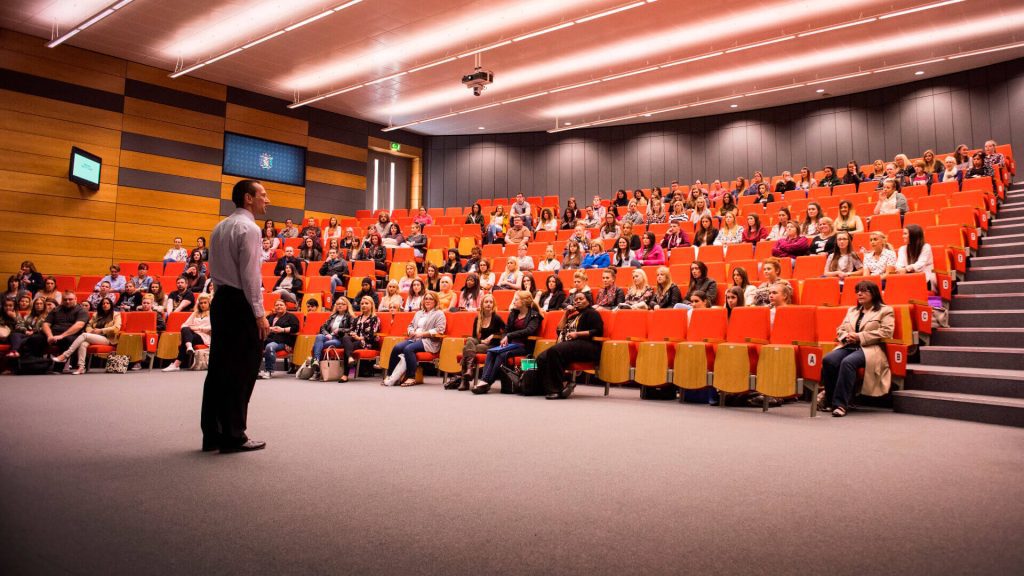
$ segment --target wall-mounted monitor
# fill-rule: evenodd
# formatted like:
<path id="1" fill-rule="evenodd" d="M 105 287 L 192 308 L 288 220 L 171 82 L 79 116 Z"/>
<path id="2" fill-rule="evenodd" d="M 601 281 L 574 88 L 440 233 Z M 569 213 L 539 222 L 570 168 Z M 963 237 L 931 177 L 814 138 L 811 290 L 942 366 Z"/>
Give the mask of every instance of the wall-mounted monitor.
<path id="1" fill-rule="evenodd" d="M 100 186 L 100 182 L 102 165 L 102 159 L 98 156 L 87 152 L 77 147 L 72 147 L 69 168 L 69 180 L 94 191 L 98 190 Z"/>
<path id="2" fill-rule="evenodd" d="M 224 141 L 223 174 L 300 186 L 305 186 L 305 165 L 306 149 L 302 147 L 226 132 Z"/>

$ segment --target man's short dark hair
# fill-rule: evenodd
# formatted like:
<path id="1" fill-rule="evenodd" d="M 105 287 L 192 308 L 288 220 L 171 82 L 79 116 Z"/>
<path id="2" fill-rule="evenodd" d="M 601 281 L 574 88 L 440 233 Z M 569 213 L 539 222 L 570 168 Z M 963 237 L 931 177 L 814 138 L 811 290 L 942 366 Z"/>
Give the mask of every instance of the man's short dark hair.
<path id="1" fill-rule="evenodd" d="M 235 184 L 232 191 L 232 200 L 236 207 L 241 208 L 246 204 L 244 198 L 247 193 L 255 198 L 256 192 L 255 186 L 260 182 L 252 179 L 244 179 Z"/>

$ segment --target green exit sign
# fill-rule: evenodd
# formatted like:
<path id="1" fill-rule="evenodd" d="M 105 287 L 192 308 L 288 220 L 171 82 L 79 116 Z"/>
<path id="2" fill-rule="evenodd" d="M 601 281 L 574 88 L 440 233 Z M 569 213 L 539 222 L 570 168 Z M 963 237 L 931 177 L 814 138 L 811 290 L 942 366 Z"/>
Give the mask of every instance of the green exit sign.
<path id="1" fill-rule="evenodd" d="M 400 143 L 396 142 L 392 142 L 391 141 L 390 146 L 393 151 L 400 151 L 401 147 Z"/>

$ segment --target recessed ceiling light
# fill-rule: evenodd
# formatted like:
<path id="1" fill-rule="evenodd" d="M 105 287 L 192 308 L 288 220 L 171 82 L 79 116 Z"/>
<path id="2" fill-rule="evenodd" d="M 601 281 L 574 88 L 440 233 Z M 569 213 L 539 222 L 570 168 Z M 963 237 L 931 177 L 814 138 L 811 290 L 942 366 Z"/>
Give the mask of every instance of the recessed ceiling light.
<path id="1" fill-rule="evenodd" d="M 815 92 L 821 94 L 825 92 L 825 89 L 819 89 Z"/>
<path id="2" fill-rule="evenodd" d="M 572 125 L 572 123 L 567 121 L 563 123 L 564 125 L 568 126 Z"/>
<path id="3" fill-rule="evenodd" d="M 915 72 L 915 75 L 920 76 L 925 74 L 925 72 L 921 70 L 919 70 Z"/>
<path id="4" fill-rule="evenodd" d="M 483 126 L 478 126 L 478 130 L 485 130 L 485 127 Z"/>
<path id="5" fill-rule="evenodd" d="M 650 117 L 653 115 L 648 113 L 649 114 L 643 114 L 644 117 Z"/>
<path id="6" fill-rule="evenodd" d="M 731 103 L 730 108 L 737 108 L 738 106 L 738 104 L 732 104 Z"/>

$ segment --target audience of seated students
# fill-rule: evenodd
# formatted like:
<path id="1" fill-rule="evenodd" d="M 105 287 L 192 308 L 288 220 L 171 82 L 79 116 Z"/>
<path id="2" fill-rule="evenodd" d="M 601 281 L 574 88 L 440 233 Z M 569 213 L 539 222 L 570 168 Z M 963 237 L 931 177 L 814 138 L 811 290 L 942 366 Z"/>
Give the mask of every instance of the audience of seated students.
<path id="1" fill-rule="evenodd" d="M 53 359 L 58 363 L 67 363 L 70 357 L 77 355 L 77 368 L 71 373 L 77 375 L 84 374 L 87 369 L 86 362 L 88 345 L 103 345 L 116 346 L 122 323 L 120 313 L 116 310 L 113 302 L 108 299 L 101 299 L 98 304 L 96 312 L 66 350 Z"/>
<path id="2" fill-rule="evenodd" d="M 841 417 L 846 415 L 856 387 L 858 370 L 864 368 L 864 375 L 861 393 L 870 396 L 879 396 L 888 392 L 892 380 L 884 343 L 885 339 L 893 337 L 895 321 L 893 309 L 885 304 L 878 286 L 872 282 L 865 280 L 855 285 L 857 305 L 850 308 L 836 332 L 837 346 L 823 358 L 821 379 L 824 389 L 817 398 L 819 411 L 832 411 L 833 416 Z"/>
<path id="3" fill-rule="evenodd" d="M 795 260 L 797 257 L 807 255 L 811 247 L 810 241 L 807 237 L 800 234 L 800 227 L 795 221 L 788 221 L 785 225 L 784 235 L 780 237 L 772 248 L 772 255 L 777 258 L 788 258 Z"/>
<path id="4" fill-rule="evenodd" d="M 306 263 L 314 261 L 318 261 L 322 259 L 322 250 L 319 242 L 314 238 L 308 236 L 303 239 L 299 253 L 298 258 Z"/>
<path id="5" fill-rule="evenodd" d="M 34 263 L 29 260 L 25 260 L 21 263 L 18 275 L 19 285 L 20 290 L 26 291 L 30 293 L 36 293 L 44 288 L 44 278 L 42 274 L 38 272 Z"/>
<path id="6" fill-rule="evenodd" d="M 853 233 L 863 232 L 865 229 L 864 224 L 860 217 L 855 212 L 852 201 L 843 199 L 839 204 L 839 215 L 834 222 L 834 227 L 837 232 L 842 231 Z"/>
<path id="7" fill-rule="evenodd" d="M 389 361 L 389 374 L 385 373 L 384 386 L 410 386 L 417 383 L 414 377 L 405 377 L 415 374 L 418 363 L 416 356 L 418 352 L 438 353 L 440 349 L 441 341 L 446 329 L 446 318 L 444 312 L 438 308 L 437 294 L 428 291 L 421 299 L 421 307 L 414 316 L 407 329 L 408 339 L 399 343 L 392 349 Z"/>
<path id="8" fill-rule="evenodd" d="M 440 273 L 438 267 L 433 263 L 429 262 L 424 265 L 424 281 L 427 291 L 438 291 L 440 287 Z M 510 260 L 514 260 L 511 257 Z"/>
<path id="9" fill-rule="evenodd" d="M 918 224 L 910 224 L 905 227 L 902 234 L 904 245 L 900 246 L 897 252 L 896 264 L 887 272 L 890 274 L 924 273 L 931 290 L 937 288 L 932 248 L 925 240 L 924 230 Z"/>
<path id="10" fill-rule="evenodd" d="M 449 248 L 447 251 L 446 258 L 439 271 L 443 274 L 447 274 L 454 277 L 463 271 L 458 250 L 454 248 Z"/>
<path id="11" fill-rule="evenodd" d="M 674 248 L 681 247 L 687 247 L 691 246 L 691 241 L 685 232 L 681 230 L 680 223 L 676 221 L 669 223 L 667 232 L 660 243 L 664 253 L 671 252 Z"/>
<path id="12" fill-rule="evenodd" d="M 61 291 L 57 288 L 55 276 L 47 276 L 43 282 L 43 286 L 42 289 L 36 292 L 34 298 L 53 299 L 58 305 L 61 301 L 62 297 Z"/>
<path id="13" fill-rule="evenodd" d="M 545 312 L 564 308 L 566 296 L 563 284 L 560 278 L 555 274 L 551 274 L 544 279 L 544 288 L 536 298 L 539 308 Z"/>
<path id="14" fill-rule="evenodd" d="M 669 309 L 673 308 L 682 301 L 682 296 L 680 290 L 676 284 L 672 281 L 670 271 L 667 266 L 662 266 L 657 268 L 656 273 L 656 281 L 650 307 L 655 310 L 660 309 Z"/>
<path id="15" fill-rule="evenodd" d="M 885 233 L 878 231 L 870 232 L 869 239 L 869 250 L 862 251 L 863 275 L 870 275 L 881 276 L 887 273 L 889 269 L 896 265 L 896 253 L 889 244 Z"/>
<path id="16" fill-rule="evenodd" d="M 561 264 L 555 256 L 554 246 L 549 243 L 545 249 L 544 257 L 537 263 L 536 270 L 539 272 L 558 272 L 561 268 Z"/>
<path id="17" fill-rule="evenodd" d="M 748 243 L 756 244 L 762 240 L 768 239 L 769 230 L 761 225 L 760 218 L 757 214 L 748 214 L 746 218 L 746 224 L 743 229 L 743 235 L 742 233 L 743 242 Z"/>
<path id="18" fill-rule="evenodd" d="M 122 312 L 136 311 L 141 305 L 144 293 L 138 290 L 133 283 L 129 282 L 125 286 L 125 290 L 118 301 L 117 305 L 117 309 Z"/>
<path id="19" fill-rule="evenodd" d="M 187 262 L 189 251 L 185 248 L 183 246 L 181 237 L 175 237 L 173 240 L 173 246 L 165 254 L 163 258 L 164 264 L 175 262 Z"/>
<path id="20" fill-rule="evenodd" d="M 558 342 L 539 355 L 537 359 L 538 380 L 546 385 L 547 399 L 568 399 L 572 393 L 576 382 L 570 379 L 565 385 L 565 372 L 573 362 L 596 362 L 600 354 L 600 343 L 594 339 L 604 336 L 603 320 L 598 312 L 592 307 L 589 295 L 584 293 L 576 293 L 572 299 L 572 306 L 563 317 L 558 326 Z"/>
<path id="21" fill-rule="evenodd" d="M 334 302 L 331 315 L 322 323 L 314 340 L 310 358 L 310 362 L 313 368 L 308 380 L 318 380 L 320 376 L 320 362 L 323 358 L 323 353 L 326 348 L 337 347 L 341 346 L 342 337 L 350 330 L 355 320 L 351 312 L 351 304 L 347 299 L 341 298 Z M 372 300 L 368 299 L 372 305 Z"/>
<path id="22" fill-rule="evenodd" d="M 788 280 L 780 277 L 782 271 L 780 261 L 776 258 L 772 257 L 765 260 L 762 265 L 761 272 L 765 280 L 757 288 L 752 299 L 747 301 L 748 305 L 759 306 L 766 306 L 770 304 L 770 293 L 772 288 L 778 284 L 789 284 Z"/>
<path id="23" fill-rule="evenodd" d="M 498 376 L 499 369 L 512 357 L 528 355 L 532 343 L 529 338 L 539 333 L 543 315 L 532 294 L 526 291 L 517 291 L 514 297 L 508 317 L 502 326 L 504 333 L 499 340 L 497 335 L 491 338 L 489 347 L 485 348 L 486 356 L 479 382 L 471 389 L 474 394 L 486 394 Z M 492 324 L 500 323 L 500 319 L 491 319 Z"/>
<path id="24" fill-rule="evenodd" d="M 612 310 L 618 308 L 620 304 L 624 301 L 625 296 L 623 290 L 616 285 L 615 281 L 617 274 L 617 268 L 607 268 L 602 271 L 602 284 L 598 291 L 593 295 L 593 305 L 598 308 Z"/>
<path id="25" fill-rule="evenodd" d="M 279 294 L 281 299 L 288 303 L 297 304 L 300 302 L 303 292 L 303 280 L 298 271 L 299 267 L 289 263 L 284 267 L 284 271 L 278 278 L 273 287 L 272 292 Z"/>
<path id="26" fill-rule="evenodd" d="M 520 290 L 522 283 L 522 272 L 520 272 L 518 262 L 516 258 L 511 257 L 507 259 L 505 271 L 501 273 L 494 288 L 501 290 Z"/>
<path id="27" fill-rule="evenodd" d="M 287 310 L 284 300 L 279 300 L 274 303 L 273 313 L 267 316 L 269 327 L 269 333 L 264 341 L 263 358 L 263 366 L 257 375 L 261 379 L 269 379 L 273 377 L 278 351 L 283 350 L 289 351 L 294 346 L 300 326 L 298 318 Z M 343 301 L 347 307 L 347 301 L 339 298 L 339 303 Z"/>
<path id="28" fill-rule="evenodd" d="M 796 179 L 796 188 L 805 191 L 809 190 L 811 188 L 817 187 L 817 182 L 811 173 L 808 167 L 805 166 L 800 169 L 799 175 Z"/>
<path id="29" fill-rule="evenodd" d="M 628 267 L 639 266 L 640 264 L 629 245 L 629 241 L 624 237 L 620 236 L 614 243 L 613 247 L 610 253 L 610 266 L 615 267 Z"/>
<path id="30" fill-rule="evenodd" d="M 834 247 L 828 254 L 823 274 L 827 277 L 838 277 L 842 283 L 847 276 L 859 273 L 863 266 L 861 258 L 853 248 L 853 243 L 851 234 L 845 230 L 835 235 Z"/>
<path id="31" fill-rule="evenodd" d="M 8 306 L 9 299 L 4 301 L 4 314 L 3 323 L 11 330 L 7 340 L 11 348 L 6 357 L 19 358 L 21 346 L 28 338 L 41 331 L 49 313 L 45 299 L 37 297 L 32 303 L 30 312 L 24 316 L 15 313 L 12 306 Z"/>
<path id="32" fill-rule="evenodd" d="M 60 354 L 66 351 L 85 328 L 90 318 L 88 311 L 77 303 L 76 294 L 69 290 L 64 292 L 61 304 L 49 312 L 42 326 L 42 330 L 35 332 L 24 340 L 20 354 L 35 357 L 42 357 L 46 354 L 48 347 L 55 347 Z M 68 362 L 64 362 L 64 372 L 70 372 L 74 357 L 70 357 Z"/>
<path id="33" fill-rule="evenodd" d="M 847 163 L 847 170 L 841 180 L 842 184 L 846 185 L 850 184 L 857 185 L 861 182 L 860 167 L 857 162 L 853 161 Z"/>
<path id="34" fill-rule="evenodd" d="M 191 369 L 195 361 L 195 346 L 201 345 L 209 346 L 211 334 L 210 305 L 211 295 L 203 293 L 197 297 L 195 310 L 189 316 L 181 326 L 179 348 L 177 358 L 162 370 L 166 373 L 180 370 L 183 365 L 187 369 Z"/>
<path id="35" fill-rule="evenodd" d="M 380 297 L 380 301 L 379 312 L 400 312 L 403 308 L 403 300 L 398 279 L 390 279 L 386 286 L 384 295 Z"/>
<path id="36" fill-rule="evenodd" d="M 640 269 L 633 269 L 631 275 L 631 282 L 627 290 L 625 291 L 623 301 L 618 307 L 622 309 L 650 309 L 654 293 L 648 282 L 646 273 Z"/>
<path id="37" fill-rule="evenodd" d="M 0 344 L 11 344 L 12 350 L 16 349 L 12 341 L 12 337 L 16 334 L 17 327 L 22 317 L 17 311 L 14 299 L 3 299 L 2 304 L 2 311 L 0 311 Z"/>

